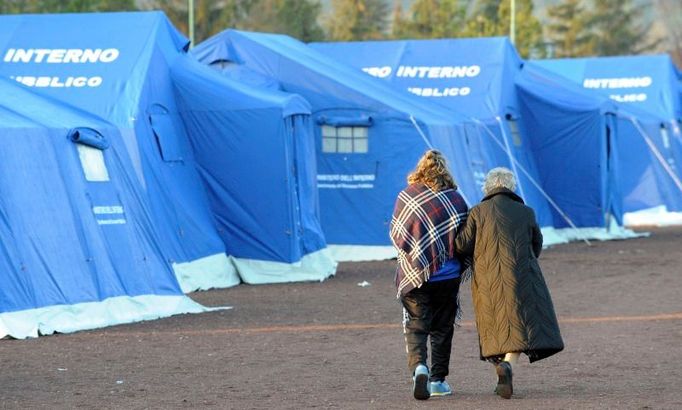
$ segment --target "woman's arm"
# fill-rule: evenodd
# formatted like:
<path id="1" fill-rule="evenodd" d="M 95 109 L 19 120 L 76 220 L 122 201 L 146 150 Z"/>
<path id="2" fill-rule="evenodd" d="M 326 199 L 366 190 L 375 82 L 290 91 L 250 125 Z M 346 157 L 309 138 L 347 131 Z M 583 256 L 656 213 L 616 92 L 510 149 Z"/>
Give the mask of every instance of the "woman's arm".
<path id="1" fill-rule="evenodd" d="M 464 255 L 472 255 L 474 251 L 475 240 L 476 236 L 476 209 L 472 209 L 463 227 L 457 235 L 455 242 L 455 249 L 457 253 Z"/>

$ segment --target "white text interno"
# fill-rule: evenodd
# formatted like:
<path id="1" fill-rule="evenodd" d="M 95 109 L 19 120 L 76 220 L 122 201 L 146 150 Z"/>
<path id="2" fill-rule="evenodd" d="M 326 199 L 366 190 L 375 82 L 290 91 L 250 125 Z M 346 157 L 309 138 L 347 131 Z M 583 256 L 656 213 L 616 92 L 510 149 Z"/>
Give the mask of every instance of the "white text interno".
<path id="1" fill-rule="evenodd" d="M 470 78 L 478 76 L 482 68 L 478 65 L 446 66 L 414 66 L 400 65 L 395 72 L 396 77 L 405 78 L 416 78 L 429 80 L 466 78 Z M 408 86 L 407 91 L 422 97 L 457 97 L 471 95 L 471 87 L 464 85 L 463 86 L 427 87 Z M 387 78 L 394 72 L 390 66 L 379 66 L 377 67 L 366 67 L 362 70 L 373 76 L 380 78 Z"/>
<path id="2" fill-rule="evenodd" d="M 653 82 L 652 78 L 649 76 L 645 76 L 641 77 L 607 78 L 586 78 L 583 82 L 583 87 L 593 89 L 623 89 L 646 88 L 651 86 Z M 633 92 L 626 94 L 610 94 L 609 97 L 614 100 L 625 103 L 637 103 L 647 101 L 647 94 L 643 92 Z"/>
<path id="3" fill-rule="evenodd" d="M 583 88 L 609 89 L 630 88 L 645 88 L 651 86 L 653 81 L 651 77 L 647 76 L 642 77 L 612 78 L 587 78 L 583 80 Z"/>
<path id="4" fill-rule="evenodd" d="M 452 78 L 469 78 L 478 76 L 481 71 L 481 67 L 477 65 L 447 66 L 414 66 L 400 65 L 395 72 L 396 77 L 411 78 L 429 78 L 433 79 Z M 394 72 L 390 66 L 378 66 L 374 67 L 364 67 L 362 70 L 373 76 L 381 78 L 389 77 Z"/>
<path id="5" fill-rule="evenodd" d="M 27 49 L 19 48 L 10 48 L 6 52 L 3 58 L 3 62 L 8 63 L 34 63 L 63 64 L 68 63 L 75 64 L 98 63 L 110 63 L 116 60 L 119 56 L 119 50 L 115 48 L 98 49 L 54 49 L 32 48 Z"/>

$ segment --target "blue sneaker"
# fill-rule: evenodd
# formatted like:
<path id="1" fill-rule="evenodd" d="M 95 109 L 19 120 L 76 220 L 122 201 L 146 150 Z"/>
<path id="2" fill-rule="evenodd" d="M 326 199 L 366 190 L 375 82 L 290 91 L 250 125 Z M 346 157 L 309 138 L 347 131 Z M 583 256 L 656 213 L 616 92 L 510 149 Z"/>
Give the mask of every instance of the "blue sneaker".
<path id="1" fill-rule="evenodd" d="M 419 364 L 416 368 L 414 373 L 413 380 L 413 394 L 415 399 L 420 400 L 427 400 L 430 396 L 429 387 L 429 372 L 427 367 L 423 364 Z"/>
<path id="2" fill-rule="evenodd" d="M 447 381 L 443 380 L 444 381 L 434 381 L 430 383 L 429 390 L 431 396 L 446 396 L 452 394 L 452 390 Z"/>

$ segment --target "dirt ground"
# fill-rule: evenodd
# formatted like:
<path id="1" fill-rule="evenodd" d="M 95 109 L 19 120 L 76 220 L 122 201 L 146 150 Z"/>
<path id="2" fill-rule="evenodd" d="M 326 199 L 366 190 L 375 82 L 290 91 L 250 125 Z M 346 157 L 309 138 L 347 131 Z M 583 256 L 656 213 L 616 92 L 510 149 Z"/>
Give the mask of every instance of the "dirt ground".
<path id="1" fill-rule="evenodd" d="M 0 340 L 0 408 L 71 408 L 169 409 L 176 408 L 255 409 L 439 409 L 451 408 L 576 409 L 682 409 L 682 228 L 650 229 L 651 237 L 632 240 L 561 245 L 545 251 L 540 260 L 554 300 L 566 346 L 565 352 L 531 365 L 524 359 L 515 369 L 514 398 L 506 401 L 492 394 L 496 380 L 490 365 L 480 361 L 468 285 L 462 287 L 464 322 L 455 332 L 449 380 L 455 395 L 418 402 L 413 399 L 400 325 L 401 309 L 395 298 L 393 284 L 394 261 L 340 264 L 337 276 L 321 283 L 247 286 L 191 294 L 194 299 L 208 306 L 232 305 L 233 309 L 65 335 L 54 335 L 31 340 Z M 357 286 L 365 280 L 372 286 Z"/>

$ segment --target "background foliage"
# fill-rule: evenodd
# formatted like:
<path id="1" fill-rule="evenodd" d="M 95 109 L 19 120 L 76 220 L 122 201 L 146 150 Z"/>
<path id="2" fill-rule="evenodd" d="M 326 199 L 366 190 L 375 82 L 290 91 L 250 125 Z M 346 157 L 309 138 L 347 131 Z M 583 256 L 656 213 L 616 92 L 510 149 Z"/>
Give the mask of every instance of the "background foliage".
<path id="1" fill-rule="evenodd" d="M 510 15 L 510 0 L 214 0 L 195 0 L 195 39 L 197 43 L 226 28 L 231 28 L 287 34 L 306 42 L 323 40 L 340 41 L 405 38 L 447 38 L 509 35 Z M 682 1 L 674 0 L 516 0 L 516 46 L 523 57 L 570 57 L 620 55 L 667 52 L 682 66 Z M 55 13 L 162 9 L 182 32 L 187 33 L 188 0 L 0 0 L 0 13 Z"/>

